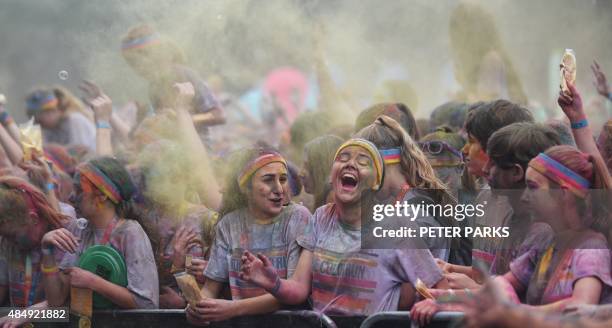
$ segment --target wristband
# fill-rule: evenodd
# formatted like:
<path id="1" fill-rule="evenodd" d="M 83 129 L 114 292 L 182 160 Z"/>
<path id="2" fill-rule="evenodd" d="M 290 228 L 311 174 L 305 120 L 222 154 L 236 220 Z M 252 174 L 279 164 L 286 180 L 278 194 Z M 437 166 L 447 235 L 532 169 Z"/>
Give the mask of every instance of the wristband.
<path id="1" fill-rule="evenodd" d="M 111 129 L 111 126 L 109 122 L 107 121 L 97 121 L 96 124 L 96 128 L 101 129 Z"/>
<path id="2" fill-rule="evenodd" d="M 45 267 L 41 262 L 41 270 L 43 273 L 44 274 L 54 274 L 59 272 L 59 270 L 58 266 L 49 267 Z"/>
<path id="3" fill-rule="evenodd" d="M 588 121 L 585 119 L 579 120 L 581 121 L 571 123 L 571 128 L 574 129 L 580 129 L 585 127 L 588 126 Z"/>
<path id="4" fill-rule="evenodd" d="M 277 276 L 274 287 L 273 288 L 269 290 L 269 293 L 274 296 L 277 294 L 281 286 L 281 281 L 277 274 Z"/>
<path id="5" fill-rule="evenodd" d="M 55 183 L 51 182 L 48 182 L 45 186 L 46 191 L 50 192 L 51 191 L 55 190 Z"/>

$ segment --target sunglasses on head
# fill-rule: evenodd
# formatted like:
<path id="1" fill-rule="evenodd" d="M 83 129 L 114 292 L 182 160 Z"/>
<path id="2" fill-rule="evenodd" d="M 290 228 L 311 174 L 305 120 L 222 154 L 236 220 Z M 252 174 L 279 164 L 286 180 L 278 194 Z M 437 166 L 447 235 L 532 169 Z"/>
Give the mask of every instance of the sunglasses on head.
<path id="1" fill-rule="evenodd" d="M 430 141 L 426 142 L 419 142 L 419 145 L 423 151 L 429 154 L 434 155 L 440 155 L 443 151 L 447 151 L 461 159 L 463 162 L 463 154 L 459 151 L 446 143 L 447 142 L 441 141 Z"/>

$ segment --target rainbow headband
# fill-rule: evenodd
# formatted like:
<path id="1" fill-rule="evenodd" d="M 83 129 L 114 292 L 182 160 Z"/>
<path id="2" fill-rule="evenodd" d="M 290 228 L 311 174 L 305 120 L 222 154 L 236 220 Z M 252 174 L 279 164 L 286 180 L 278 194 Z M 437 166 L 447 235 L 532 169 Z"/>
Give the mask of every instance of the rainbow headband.
<path id="1" fill-rule="evenodd" d="M 399 148 L 391 148 L 389 149 L 382 149 L 379 151 L 382 156 L 383 160 L 385 164 L 395 164 L 400 163 L 401 155 L 401 149 Z"/>
<path id="2" fill-rule="evenodd" d="M 121 50 L 124 51 L 141 48 L 155 44 L 159 44 L 161 42 L 160 38 L 158 34 L 147 35 L 139 38 L 137 38 L 122 42 L 121 46 Z"/>
<path id="3" fill-rule="evenodd" d="M 56 108 L 58 103 L 58 99 L 52 94 L 48 94 L 44 99 L 36 100 L 29 100 L 27 103 L 27 109 L 30 111 L 35 112 L 50 109 Z"/>
<path id="4" fill-rule="evenodd" d="M 248 163 L 239 175 L 237 180 L 240 187 L 243 188 L 254 173 L 261 168 L 271 163 L 277 162 L 282 163 L 287 168 L 287 164 L 285 160 L 280 154 L 274 153 L 269 153 L 258 157 Z"/>
<path id="5" fill-rule="evenodd" d="M 85 177 L 106 196 L 115 204 L 121 203 L 122 199 L 119 190 L 109 177 L 96 167 L 88 163 L 86 163 L 81 165 L 77 168 L 77 172 L 81 175 Z"/>
<path id="6" fill-rule="evenodd" d="M 530 167 L 560 185 L 566 187 L 577 196 L 581 198 L 585 197 L 590 186 L 590 182 L 554 159 L 543 153 L 541 153 L 529 162 L 529 167 Z"/>
<path id="7" fill-rule="evenodd" d="M 369 141 L 361 138 L 352 138 L 347 141 L 339 147 L 334 157 L 337 158 L 341 151 L 345 148 L 351 146 L 355 146 L 360 147 L 364 149 L 369 153 L 373 160 L 376 173 L 376 183 L 372 189 L 377 190 L 380 188 L 383 180 L 384 168 L 384 161 L 382 156 L 375 145 Z"/>

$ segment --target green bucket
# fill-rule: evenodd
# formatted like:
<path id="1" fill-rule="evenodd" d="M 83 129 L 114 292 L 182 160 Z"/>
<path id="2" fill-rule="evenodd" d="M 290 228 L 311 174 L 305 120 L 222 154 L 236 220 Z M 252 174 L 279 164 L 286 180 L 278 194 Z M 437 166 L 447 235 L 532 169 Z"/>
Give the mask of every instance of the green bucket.
<path id="1" fill-rule="evenodd" d="M 93 273 L 103 278 L 108 281 L 120 286 L 126 287 L 128 283 L 127 278 L 127 267 L 123 257 L 114 247 L 103 245 L 95 245 L 87 249 L 80 257 L 78 263 L 78 267 Z M 106 309 L 113 308 L 114 304 L 106 298 L 94 292 L 93 297 L 93 309 Z"/>

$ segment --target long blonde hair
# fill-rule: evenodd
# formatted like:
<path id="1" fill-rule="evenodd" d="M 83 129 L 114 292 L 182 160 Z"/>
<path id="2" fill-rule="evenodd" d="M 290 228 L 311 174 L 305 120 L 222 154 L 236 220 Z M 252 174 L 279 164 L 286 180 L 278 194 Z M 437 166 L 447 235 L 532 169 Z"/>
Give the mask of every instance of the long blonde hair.
<path id="1" fill-rule="evenodd" d="M 435 201 L 442 203 L 456 203 L 456 199 L 449 193 L 448 188 L 442 181 L 438 179 L 433 168 L 428 161 L 426 156 L 417 144 L 400 125 L 396 120 L 384 115 L 380 115 L 373 123 L 357 132 L 356 136 L 370 141 L 376 145 L 379 149 L 396 148 L 401 148 L 400 161 L 401 171 L 411 188 L 426 189 L 430 191 Z"/>

